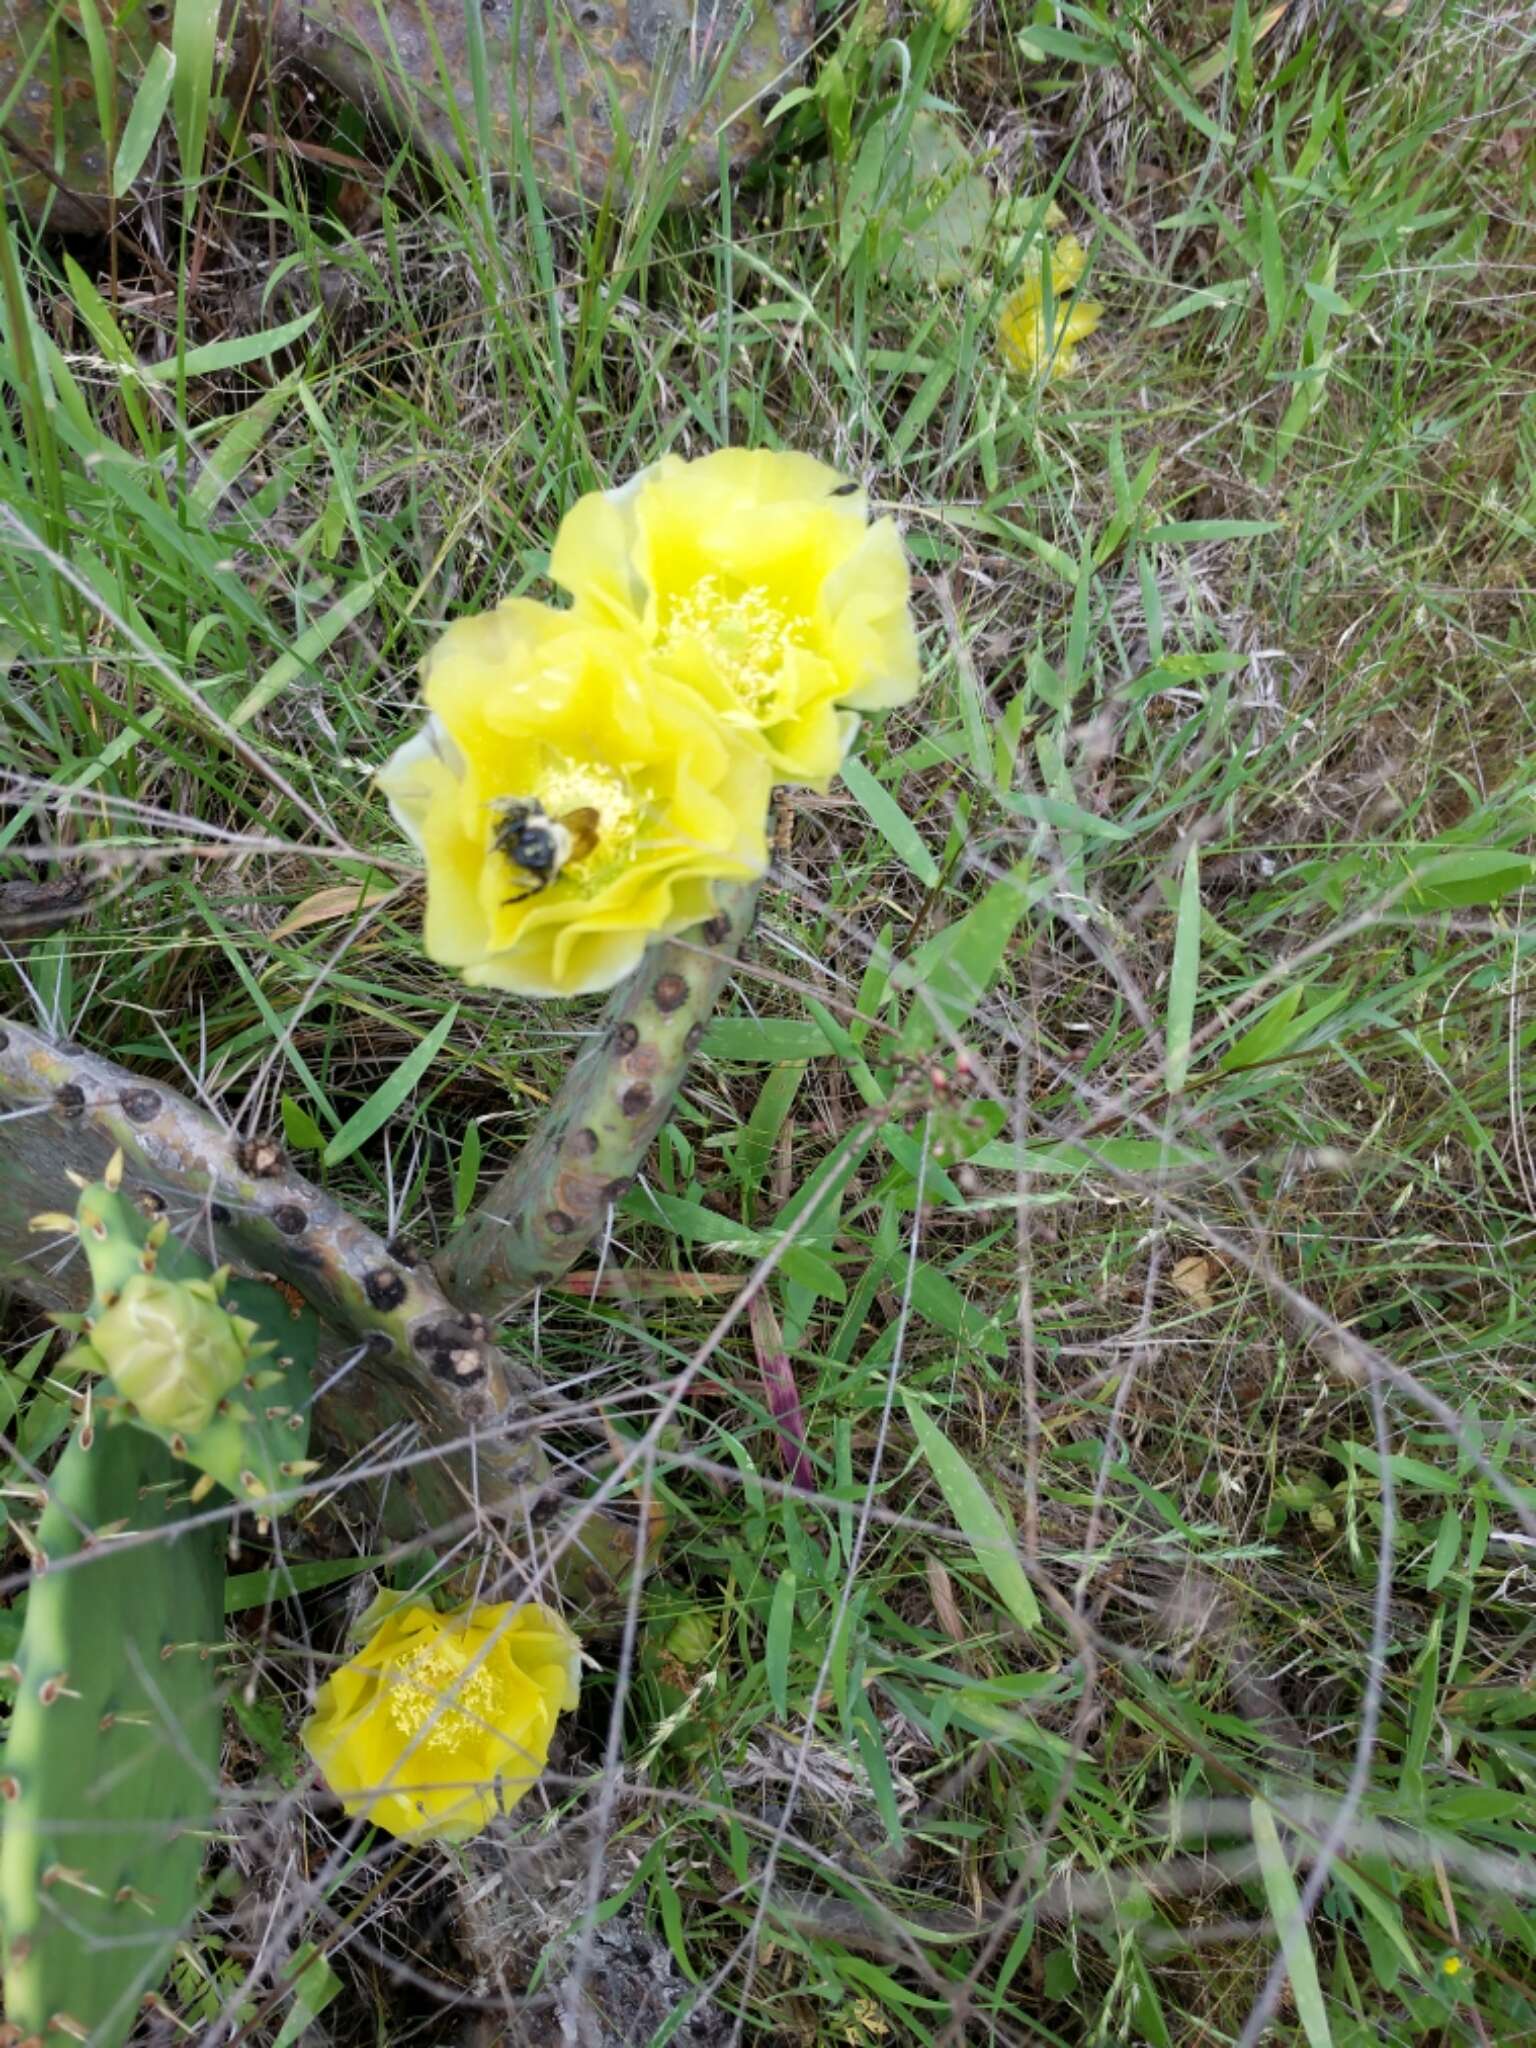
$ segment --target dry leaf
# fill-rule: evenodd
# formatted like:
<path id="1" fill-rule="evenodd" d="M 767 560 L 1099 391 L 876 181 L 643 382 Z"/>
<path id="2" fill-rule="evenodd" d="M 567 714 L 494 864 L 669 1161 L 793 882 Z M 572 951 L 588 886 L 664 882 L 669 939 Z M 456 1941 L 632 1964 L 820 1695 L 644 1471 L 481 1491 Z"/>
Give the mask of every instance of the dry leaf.
<path id="1" fill-rule="evenodd" d="M 1212 1286 L 1220 1270 L 1214 1261 L 1203 1255 L 1195 1254 L 1182 1259 L 1171 1269 L 1170 1278 L 1172 1285 L 1198 1308 L 1209 1309 L 1215 1305 Z"/>
<path id="2" fill-rule="evenodd" d="M 968 1640 L 968 1634 L 956 1603 L 951 1578 L 943 1564 L 933 1554 L 926 1558 L 926 1575 L 935 1613 L 942 1629 L 952 1642 L 960 1644 Z"/>
<path id="3" fill-rule="evenodd" d="M 282 920 L 269 936 L 275 940 L 316 925 L 356 913 L 394 894 L 398 884 L 372 883 L 365 886 L 346 884 L 328 887 L 309 896 Z"/>

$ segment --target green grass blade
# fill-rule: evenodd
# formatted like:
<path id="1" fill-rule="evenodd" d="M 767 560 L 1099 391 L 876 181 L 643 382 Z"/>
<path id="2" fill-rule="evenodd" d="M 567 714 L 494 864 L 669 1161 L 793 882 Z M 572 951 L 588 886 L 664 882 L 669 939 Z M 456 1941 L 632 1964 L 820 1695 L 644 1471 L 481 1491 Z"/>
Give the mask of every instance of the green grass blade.
<path id="1" fill-rule="evenodd" d="M 1311 2048 L 1332 2048 L 1332 2037 L 1315 1958 L 1308 1931 L 1301 1919 L 1299 1893 L 1282 1845 L 1271 1808 L 1262 1799 L 1251 1801 L 1253 1837 L 1265 1891 L 1285 1960 L 1298 2016 Z"/>
<path id="2" fill-rule="evenodd" d="M 169 100 L 176 68 L 176 61 L 169 47 L 157 44 L 153 50 L 125 122 L 113 166 L 112 189 L 118 199 L 125 197 L 140 173 L 158 132 Z"/>
<path id="3" fill-rule="evenodd" d="M 917 1400 L 903 1393 L 907 1416 L 935 1479 L 978 1564 L 1017 1625 L 1030 1632 L 1041 1624 L 1040 1606 L 1019 1558 L 1014 1533 L 978 1477 Z"/>
<path id="4" fill-rule="evenodd" d="M 328 1167 L 340 1164 L 396 1114 L 441 1051 L 458 1017 L 460 1005 L 456 1002 L 399 1066 L 341 1128 L 327 1146 L 322 1161 Z"/>
<path id="5" fill-rule="evenodd" d="M 1166 1086 L 1169 1096 L 1182 1093 L 1188 1073 L 1200 964 L 1201 912 L 1199 847 L 1192 845 L 1187 857 L 1180 892 L 1166 1012 Z"/>

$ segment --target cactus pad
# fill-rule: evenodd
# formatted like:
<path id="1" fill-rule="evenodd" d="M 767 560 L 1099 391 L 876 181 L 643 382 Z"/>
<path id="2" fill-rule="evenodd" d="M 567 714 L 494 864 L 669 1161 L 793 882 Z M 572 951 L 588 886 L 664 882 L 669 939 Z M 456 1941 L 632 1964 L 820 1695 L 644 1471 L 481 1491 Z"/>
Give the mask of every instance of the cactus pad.
<path id="1" fill-rule="evenodd" d="M 722 140 L 727 162 L 739 165 L 765 145 L 764 108 L 790 79 L 811 43 L 811 0 L 727 0 L 701 13 L 687 0 L 482 0 L 472 40 L 462 0 L 294 0 L 278 10 L 226 2 L 222 12 L 226 47 L 243 53 L 265 43 L 266 66 L 303 66 L 419 144 L 462 161 L 462 139 L 482 133 L 474 82 L 484 50 L 484 136 L 493 169 L 516 173 L 521 133 L 547 198 L 556 205 L 626 192 L 641 161 L 675 161 L 678 198 L 700 197 L 719 180 Z M 0 0 L 0 149 L 11 199 L 31 217 L 70 231 L 101 231 L 109 221 L 110 170 L 86 45 L 68 0 Z M 143 14 L 120 5 L 114 45 L 120 67 L 115 128 L 122 133 L 150 47 Z"/>
<path id="2" fill-rule="evenodd" d="M 515 170 L 518 130 L 523 131 L 545 196 L 555 204 L 628 191 L 634 162 L 678 159 L 678 198 L 697 198 L 719 182 L 722 137 L 728 162 L 740 164 L 764 146 L 763 106 L 780 93 L 810 46 L 813 10 L 808 0 L 731 0 L 700 10 L 689 0 L 482 0 L 477 38 L 484 37 L 488 140 L 494 168 Z M 475 53 L 461 0 L 303 0 L 289 47 L 291 54 L 405 133 L 460 160 L 460 135 L 476 136 Z"/>
<path id="3" fill-rule="evenodd" d="M 216 1809 L 221 1722 L 215 1656 L 223 1635 L 221 1531 L 216 1523 L 176 1529 L 188 1514 L 183 1470 L 159 1443 L 136 1429 L 76 1434 L 55 1469 L 36 1539 L 44 1561 L 29 1588 L 10 1731 L 0 1768 L 0 1918 L 5 1954 L 4 2010 L 19 2035 L 49 2048 L 88 2038 L 98 2048 L 113 2048 L 130 2034 L 144 1994 L 156 1987 L 193 1909 L 204 1840 Z"/>
<path id="4" fill-rule="evenodd" d="M 100 231 L 109 217 L 110 169 L 93 85 L 88 49 L 82 37 L 41 0 L 0 0 L 0 141 L 4 147 L 7 196 L 29 216 L 68 231 Z M 132 88 L 125 79 L 118 94 L 123 117 L 132 101 Z"/>
<path id="5" fill-rule="evenodd" d="M 627 1191 L 666 1119 L 755 910 L 757 884 L 722 889 L 717 916 L 677 939 L 650 949 L 637 973 L 617 990 L 597 1035 L 575 1063 L 547 1117 L 500 1181 L 447 1245 L 435 1264 L 444 1286 L 455 1299 L 491 1320 L 506 1314 L 528 1292 L 561 1279 L 605 1225 L 612 1205 Z"/>

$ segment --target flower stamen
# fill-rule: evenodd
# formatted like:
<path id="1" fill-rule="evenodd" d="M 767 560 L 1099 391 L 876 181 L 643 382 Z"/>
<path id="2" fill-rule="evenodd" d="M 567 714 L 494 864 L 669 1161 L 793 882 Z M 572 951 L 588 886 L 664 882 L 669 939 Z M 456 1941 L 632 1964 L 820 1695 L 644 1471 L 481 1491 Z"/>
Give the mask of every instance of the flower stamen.
<path id="1" fill-rule="evenodd" d="M 755 723 L 767 717 L 775 707 L 783 667 L 790 653 L 803 645 L 803 623 L 791 617 L 766 587 L 757 583 L 730 590 L 712 572 L 670 600 L 660 642 L 663 650 L 690 639 L 727 674 Z"/>
<path id="2" fill-rule="evenodd" d="M 639 824 L 639 809 L 631 782 L 619 772 L 596 763 L 559 760 L 538 776 L 535 794 L 547 817 L 557 821 L 579 810 L 597 813 L 590 849 L 564 861 L 560 877 L 587 883 L 599 867 L 606 869 L 634 838 Z"/>
<path id="3" fill-rule="evenodd" d="M 401 1661 L 387 1679 L 389 1717 L 404 1736 L 421 1738 L 420 1746 L 428 1750 L 448 1750 L 481 1736 L 504 1718 L 504 1689 L 495 1672 L 482 1665 L 466 1674 L 464 1662 L 438 1644 Z"/>

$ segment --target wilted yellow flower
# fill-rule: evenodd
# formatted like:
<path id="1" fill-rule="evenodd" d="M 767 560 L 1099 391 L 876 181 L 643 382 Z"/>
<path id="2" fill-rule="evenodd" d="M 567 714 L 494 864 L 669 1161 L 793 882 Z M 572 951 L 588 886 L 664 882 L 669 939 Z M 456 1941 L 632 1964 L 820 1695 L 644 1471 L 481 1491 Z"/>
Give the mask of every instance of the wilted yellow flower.
<path id="1" fill-rule="evenodd" d="M 551 556 L 551 575 L 573 598 L 575 618 L 633 633 L 665 672 L 685 683 L 728 727 L 765 750 L 779 780 L 823 787 L 834 776 L 858 723 L 854 713 L 902 704 L 914 694 L 919 678 L 917 643 L 909 611 L 909 573 L 899 532 L 889 517 L 870 522 L 864 493 L 804 454 L 728 449 L 691 461 L 668 455 L 617 490 L 583 496 L 563 520 Z"/>
<path id="2" fill-rule="evenodd" d="M 424 665 L 428 725 L 397 752 L 380 776 L 396 818 L 424 852 L 427 876 L 426 951 L 469 981 L 534 996 L 570 996 L 608 990 L 636 966 L 648 941 L 693 925 L 713 914 L 716 882 L 747 880 L 764 872 L 770 772 L 759 751 L 726 729 L 699 698 L 655 669 L 638 643 L 528 600 L 514 600 L 450 627 Z"/>
<path id="3" fill-rule="evenodd" d="M 1097 329 L 1105 309 L 1099 302 L 1077 298 L 1075 289 L 1087 266 L 1087 253 L 1076 235 L 1060 236 L 1050 253 L 1051 309 L 1048 330 L 1044 283 L 1044 251 L 1036 269 L 1002 306 L 998 320 L 999 344 L 1010 367 L 1028 376 L 1072 373 L 1076 363 L 1076 345 Z"/>
<path id="4" fill-rule="evenodd" d="M 404 1839 L 462 1842 L 474 1836 L 517 1801 L 544 1769 L 558 1715 L 577 1706 L 580 1652 L 577 1637 L 555 1613 L 537 1604 L 476 1606 L 445 1615 L 410 1600 L 393 1606 L 359 1652 L 325 1681 L 302 1733 L 304 1745 L 347 1812 Z"/>

